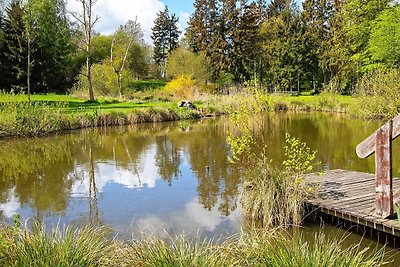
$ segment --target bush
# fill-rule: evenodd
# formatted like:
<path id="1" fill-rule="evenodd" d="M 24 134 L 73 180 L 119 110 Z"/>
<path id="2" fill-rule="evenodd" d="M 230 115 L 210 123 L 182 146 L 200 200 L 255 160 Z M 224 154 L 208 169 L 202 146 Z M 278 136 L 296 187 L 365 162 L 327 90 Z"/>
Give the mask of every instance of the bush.
<path id="1" fill-rule="evenodd" d="M 196 81 L 189 75 L 181 75 L 169 82 L 167 84 L 165 87 L 165 91 L 175 96 L 180 97 L 187 99 L 188 99 L 192 98 L 195 94 L 197 90 L 196 85 Z"/>
<path id="2" fill-rule="evenodd" d="M 15 101 L 11 102 L 0 103 L 0 136 L 10 136 L 14 135 L 23 136 L 27 135 L 34 136 L 40 135 L 51 132 L 54 132 L 62 129 L 61 117 L 63 116 L 63 108 L 67 105 L 64 103 L 58 103 L 54 104 L 47 102 L 19 102 Z"/>
<path id="3" fill-rule="evenodd" d="M 114 97 L 119 97 L 119 92 L 117 76 L 110 65 L 105 63 L 100 64 L 92 64 L 92 84 L 95 96 Z M 88 91 L 87 84 L 87 80 L 86 76 L 81 75 L 75 87 L 75 93 L 78 95 L 82 95 L 86 96 Z M 127 88 L 133 83 L 133 79 L 129 72 L 125 70 L 123 73 L 122 83 L 123 81 L 123 88 Z"/>
<path id="4" fill-rule="evenodd" d="M 381 70 L 368 73 L 363 76 L 356 85 L 355 92 L 359 97 L 359 100 L 353 112 L 357 115 L 367 118 L 387 117 L 386 118 L 392 117 L 398 114 L 400 110 L 400 69 L 390 69 L 388 70 Z"/>

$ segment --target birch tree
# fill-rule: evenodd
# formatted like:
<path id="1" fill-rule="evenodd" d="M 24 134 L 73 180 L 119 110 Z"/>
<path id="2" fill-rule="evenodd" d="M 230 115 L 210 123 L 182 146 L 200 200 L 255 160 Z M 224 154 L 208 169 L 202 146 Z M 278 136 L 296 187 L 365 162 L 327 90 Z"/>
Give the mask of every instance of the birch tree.
<path id="1" fill-rule="evenodd" d="M 117 77 L 120 99 L 123 95 L 123 85 L 122 87 L 123 72 L 125 68 L 129 52 L 134 42 L 140 41 L 143 36 L 141 28 L 140 23 L 138 23 L 136 17 L 135 21 L 129 20 L 125 25 L 121 26 L 114 35 L 111 46 L 110 57 L 110 63 L 113 70 Z"/>
<path id="2" fill-rule="evenodd" d="M 93 14 L 92 10 L 97 1 L 98 0 L 77 0 L 81 5 L 82 9 L 80 13 L 76 12 L 69 12 L 79 23 L 84 36 L 83 41 L 83 48 L 86 54 L 86 73 L 84 74 L 87 78 L 88 85 L 89 99 L 90 101 L 94 101 L 94 96 L 92 84 L 91 66 L 92 64 L 92 39 L 93 29 L 96 23 L 98 22 L 99 18 L 98 16 Z"/>

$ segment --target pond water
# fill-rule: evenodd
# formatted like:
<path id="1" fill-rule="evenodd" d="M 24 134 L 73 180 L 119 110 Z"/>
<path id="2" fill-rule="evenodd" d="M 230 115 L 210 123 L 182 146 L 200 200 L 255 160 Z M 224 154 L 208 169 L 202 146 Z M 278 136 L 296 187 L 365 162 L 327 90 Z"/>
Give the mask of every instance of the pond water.
<path id="1" fill-rule="evenodd" d="M 240 227 L 240 206 L 237 201 L 240 188 L 240 176 L 236 168 L 228 163 L 229 148 L 226 142 L 227 132 L 233 127 L 226 118 L 202 120 L 140 125 L 136 126 L 92 129 L 36 139 L 16 139 L 0 141 L 0 220 L 10 221 L 15 213 L 19 213 L 22 219 L 33 218 L 43 221 L 48 225 L 64 224 L 83 225 L 92 222 L 110 225 L 117 234 L 137 234 L 141 232 L 159 233 L 164 230 L 174 233 L 195 233 L 199 231 L 204 235 L 213 237 L 235 233 Z M 335 114 L 309 113 L 282 113 L 273 115 L 266 119 L 266 131 L 260 134 L 268 143 L 267 154 L 276 163 L 281 162 L 284 156 L 283 146 L 286 132 L 306 142 L 312 148 L 318 150 L 318 156 L 325 169 L 345 169 L 374 173 L 374 158 L 360 159 L 355 154 L 356 145 L 377 129 L 381 122 L 375 121 L 369 122 Z M 394 152 L 394 174 L 398 174 L 399 164 Z M 400 148 L 400 144 L 394 144 L 394 151 Z"/>

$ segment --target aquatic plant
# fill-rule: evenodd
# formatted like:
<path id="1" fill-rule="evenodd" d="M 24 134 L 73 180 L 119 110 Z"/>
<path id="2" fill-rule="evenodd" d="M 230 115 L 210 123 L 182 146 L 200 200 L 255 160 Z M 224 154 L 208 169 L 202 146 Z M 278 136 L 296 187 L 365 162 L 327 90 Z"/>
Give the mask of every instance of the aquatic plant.
<path id="1" fill-rule="evenodd" d="M 277 167 L 272 165 L 271 160 L 265 155 L 269 145 L 262 139 L 256 140 L 257 131 L 263 133 L 269 131 L 264 124 L 265 120 L 264 111 L 265 99 L 259 96 L 260 93 L 256 91 L 253 98 L 236 109 L 230 111 L 230 119 L 235 127 L 235 132 L 231 131 L 228 136 L 227 141 L 231 149 L 230 161 L 233 163 L 237 162 L 243 173 L 243 186 L 241 200 L 244 216 L 248 223 L 264 227 L 299 225 L 303 217 L 305 201 L 313 191 L 313 187 L 306 183 L 305 175 L 313 170 L 316 165 L 316 151 L 313 151 L 304 143 L 286 133 L 286 146 L 284 147 L 286 159 Z"/>

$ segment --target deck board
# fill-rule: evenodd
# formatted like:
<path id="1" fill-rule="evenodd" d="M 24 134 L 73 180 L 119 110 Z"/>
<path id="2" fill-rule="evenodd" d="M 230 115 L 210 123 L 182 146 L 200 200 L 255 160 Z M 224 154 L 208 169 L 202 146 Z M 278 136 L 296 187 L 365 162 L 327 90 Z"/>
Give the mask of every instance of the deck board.
<path id="1" fill-rule="evenodd" d="M 308 203 L 318 208 L 322 212 L 336 217 L 354 222 L 400 237 L 400 224 L 397 219 L 382 219 L 374 215 L 375 195 L 375 179 L 374 175 L 360 172 L 343 170 L 327 170 L 323 175 L 311 174 L 307 176 L 306 180 L 311 183 L 318 183 L 316 197 L 308 199 Z M 393 188 L 395 192 L 400 190 L 400 179 L 393 179 Z"/>

